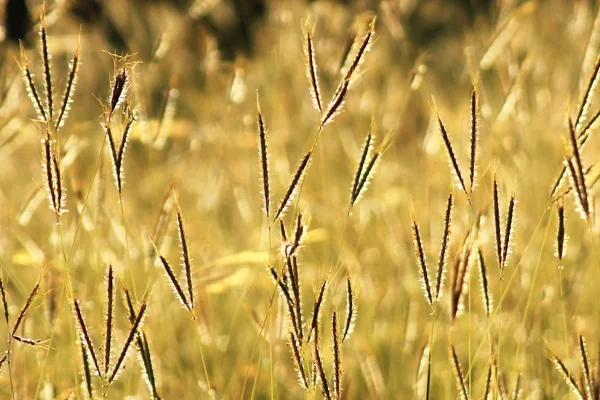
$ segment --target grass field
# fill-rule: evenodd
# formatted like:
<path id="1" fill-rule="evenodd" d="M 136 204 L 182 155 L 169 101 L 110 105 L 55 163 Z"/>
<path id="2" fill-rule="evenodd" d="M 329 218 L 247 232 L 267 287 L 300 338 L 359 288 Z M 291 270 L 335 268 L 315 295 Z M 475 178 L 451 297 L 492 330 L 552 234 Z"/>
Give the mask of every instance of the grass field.
<path id="1" fill-rule="evenodd" d="M 459 1 L 266 2 L 263 16 L 247 20 L 246 49 L 227 48 L 205 21 L 221 28 L 237 23 L 231 1 L 124 2 L 110 0 L 104 6 L 131 54 L 123 54 L 101 23 L 80 20 L 66 2 L 30 2 L 36 26 L 21 45 L 6 38 L 0 49 L 0 274 L 4 321 L 0 322 L 0 399 L 239 399 L 410 399 L 600 399 L 600 307 L 596 300 L 600 271 L 600 233 L 595 199 L 600 141 L 594 136 L 600 109 L 596 84 L 600 76 L 600 6 L 593 1 L 496 1 L 473 7 Z"/>

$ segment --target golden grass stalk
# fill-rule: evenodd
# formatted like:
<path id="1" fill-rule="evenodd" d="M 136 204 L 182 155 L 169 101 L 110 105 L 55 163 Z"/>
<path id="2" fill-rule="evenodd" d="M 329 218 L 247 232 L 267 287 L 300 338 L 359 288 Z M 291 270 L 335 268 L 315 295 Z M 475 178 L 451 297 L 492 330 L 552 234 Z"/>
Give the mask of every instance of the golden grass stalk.
<path id="1" fill-rule="evenodd" d="M 455 177 L 460 187 L 467 197 L 468 202 L 471 203 L 469 192 L 468 192 L 456 157 L 449 137 L 445 128 L 438 113 L 437 118 L 439 127 L 446 149 L 449 161 Z"/>
<path id="2" fill-rule="evenodd" d="M 25 54 L 25 51 L 22 43 L 20 43 L 21 59 L 21 63 L 20 67 L 22 71 L 23 77 L 24 82 L 30 99 L 38 116 L 42 121 L 47 122 L 47 118 L 46 113 L 43 106 L 40 98 L 35 87 L 34 78 L 29 67 L 29 62 Z"/>
<path id="3" fill-rule="evenodd" d="M 426 261 L 426 258 L 417 222 L 413 211 L 412 216 L 412 221 L 413 241 L 415 250 L 415 254 L 419 270 L 419 273 L 421 282 L 427 302 L 431 305 L 433 302 L 433 297 L 431 289 L 431 285 Z"/>
<path id="4" fill-rule="evenodd" d="M 492 298 L 489 289 L 488 277 L 488 273 L 485 261 L 481 247 L 478 247 L 478 255 L 480 278 L 480 284 L 483 303 L 483 307 L 487 317 L 489 318 L 492 308 Z"/>
<path id="5" fill-rule="evenodd" d="M 581 207 L 586 219 L 590 221 L 590 208 L 589 204 L 588 193 L 582 161 L 576 136 L 572 121 L 569 118 L 569 135 L 571 146 L 572 156 L 569 158 L 572 159 L 572 166 L 569 166 L 569 171 L 573 180 L 573 184 L 576 189 Z"/>
<path id="6" fill-rule="evenodd" d="M 451 230 L 453 204 L 453 196 L 451 192 L 448 197 L 446 210 L 444 218 L 444 229 L 442 237 L 442 241 L 439 258 L 436 278 L 435 297 L 436 303 L 440 299 L 443 289 L 444 278 L 447 262 L 447 256 Z"/>
<path id="7" fill-rule="evenodd" d="M 282 219 L 279 220 L 280 224 L 280 228 L 281 240 L 284 245 L 286 244 L 287 240 L 287 234 L 285 229 L 285 225 Z M 284 256 L 285 254 L 285 249 L 283 252 Z"/>
<path id="8" fill-rule="evenodd" d="M 53 91 L 51 75 L 50 60 L 50 55 L 48 50 L 47 41 L 47 36 L 45 26 L 45 19 L 42 15 L 39 34 L 40 36 L 40 49 L 43 63 L 44 85 L 45 92 L 46 98 L 46 114 L 50 123 L 53 121 Z"/>
<path id="9" fill-rule="evenodd" d="M 478 128 L 478 99 L 477 86 L 475 86 L 472 92 L 471 101 L 471 119 L 470 142 L 470 153 L 469 176 L 470 183 L 469 192 L 472 197 L 474 187 L 476 186 L 476 175 L 477 153 L 477 144 L 479 135 Z"/>
<path id="10" fill-rule="evenodd" d="M 346 73 L 344 80 L 350 82 L 356 72 L 364 60 L 366 54 L 370 49 L 372 45 L 374 40 L 375 30 L 374 31 L 375 23 L 375 17 L 370 22 L 368 31 L 364 37 L 359 47 L 355 56 Z"/>
<path id="11" fill-rule="evenodd" d="M 322 114 L 322 108 L 321 95 L 319 85 L 318 73 L 316 60 L 312 37 L 308 25 L 304 28 L 306 29 L 304 44 L 304 51 L 306 63 L 306 74 L 310 84 L 310 91 L 314 107 Z"/>
<path id="12" fill-rule="evenodd" d="M 574 378 L 570 374 L 561 359 L 556 356 L 555 354 L 551 353 L 550 357 L 553 363 L 558 371 L 562 376 L 566 383 L 569 387 L 578 400 L 584 400 L 585 398 L 582 392 L 578 386 Z"/>
<path id="13" fill-rule="evenodd" d="M 24 305 L 21 309 L 15 321 L 11 334 L 11 336 L 14 336 L 28 311 L 31 305 L 37 296 L 39 292 L 40 281 L 38 277 L 38 279 L 32 290 L 29 295 Z"/>
<path id="14" fill-rule="evenodd" d="M 285 211 L 293 199 L 296 192 L 301 181 L 307 170 L 312 153 L 309 150 L 305 155 L 296 171 L 288 188 L 285 195 L 282 199 L 279 207 L 273 219 L 274 222 L 276 220 L 285 213 Z"/>
<path id="15" fill-rule="evenodd" d="M 557 257 L 561 262 L 565 253 L 567 237 L 566 232 L 566 220 L 564 204 L 564 197 L 562 196 L 558 198 L 557 207 L 557 216 L 558 222 L 557 231 L 556 254 Z"/>
<path id="16" fill-rule="evenodd" d="M 178 202 L 176 199 L 177 224 L 180 246 L 182 265 L 185 273 L 187 294 L 187 302 L 190 308 L 194 309 L 195 305 L 194 300 L 194 290 L 192 278 L 192 270 L 187 241 L 187 237 L 185 232 L 183 219 L 180 207 Z"/>
<path id="17" fill-rule="evenodd" d="M 113 79 L 112 87 L 110 96 L 108 100 L 108 120 L 109 122 L 112 118 L 113 113 L 117 110 L 127 96 L 128 89 L 130 80 L 130 76 L 131 72 L 128 68 L 123 67 L 115 71 Z"/>
<path id="18" fill-rule="evenodd" d="M 152 398 L 156 400 L 160 398 L 157 388 L 157 381 L 150 352 L 148 341 L 145 332 L 140 328 L 136 336 L 136 345 L 138 349 L 139 357 L 146 383 L 152 395 Z M 126 288 L 123 288 L 124 298 L 130 324 L 134 324 L 136 317 L 134 307 L 129 292 Z"/>
<path id="19" fill-rule="evenodd" d="M 9 312 L 7 302 L 6 294 L 4 284 L 2 279 L 0 276 L 0 293 L 2 302 L 5 321 L 8 327 L 9 321 Z"/>
<path id="20" fill-rule="evenodd" d="M 510 253 L 513 241 L 513 234 L 514 230 L 513 228 L 514 224 L 515 204 L 515 190 L 513 187 L 513 191 L 510 198 L 509 203 L 507 214 L 506 225 L 505 229 L 503 251 L 502 262 L 503 262 L 502 266 L 506 268 L 508 257 Z"/>
<path id="21" fill-rule="evenodd" d="M 494 215 L 495 237 L 496 249 L 498 266 L 502 269 L 504 264 L 503 259 L 503 247 L 502 243 L 501 222 L 500 214 L 499 193 L 497 181 L 494 175 L 493 184 L 493 201 Z"/>
<path id="22" fill-rule="evenodd" d="M 102 378 L 102 375 L 96 355 L 96 353 L 87 328 L 79 302 L 76 298 L 73 301 L 73 310 L 74 314 L 77 324 L 81 341 L 85 346 L 89 355 L 91 356 L 95 371 L 98 376 Z"/>
<path id="23" fill-rule="evenodd" d="M 590 359 L 588 354 L 587 347 L 585 339 L 583 335 L 579 334 L 579 351 L 581 366 L 582 366 L 584 385 L 585 383 L 585 391 L 588 399 L 594 399 L 593 392 L 594 383 L 593 381 L 590 363 Z"/>
<path id="24" fill-rule="evenodd" d="M 575 121 L 574 125 L 577 131 L 579 129 L 582 122 L 584 121 L 589 109 L 593 92 L 597 83 L 600 70 L 600 55 L 596 60 L 596 61 L 591 74 L 588 80 L 583 96 Z"/>
<path id="25" fill-rule="evenodd" d="M 577 141 L 580 151 L 583 149 L 591 136 L 591 128 L 594 124 L 600 117 L 600 108 L 589 120 L 586 124 L 577 135 Z M 567 166 L 564 164 L 552 188 L 550 196 L 551 198 L 555 195 L 562 183 L 566 172 L 567 172 Z M 567 192 L 571 189 L 567 188 Z"/>
<path id="26" fill-rule="evenodd" d="M 332 317 L 332 344 L 333 366 L 333 390 L 335 399 L 341 399 L 342 375 L 342 368 L 341 353 L 337 313 L 334 309 Z"/>
<path id="27" fill-rule="evenodd" d="M 287 274 L 284 273 L 279 281 L 275 280 L 277 284 L 284 285 L 280 287 L 284 298 L 287 302 L 289 315 L 292 322 L 294 331 L 297 338 L 301 341 L 303 340 L 303 329 L 302 306 L 300 292 L 300 287 L 297 260 L 295 256 L 285 258 Z M 271 275 L 276 279 L 277 275 L 275 269 L 271 268 Z"/>
<path id="28" fill-rule="evenodd" d="M 59 208 L 58 204 L 59 202 L 56 194 L 54 172 L 52 148 L 52 143 L 50 138 L 50 134 L 47 132 L 42 142 L 43 143 L 42 164 L 44 175 L 46 179 L 46 188 L 48 196 L 50 208 L 56 213 Z"/>
<path id="29" fill-rule="evenodd" d="M 189 304 L 181 286 L 174 273 L 171 267 L 166 258 L 159 254 L 159 258 L 173 289 L 173 290 L 183 306 L 189 311 L 192 311 L 190 304 Z"/>
<path id="30" fill-rule="evenodd" d="M 290 272 L 290 278 L 294 300 L 295 311 L 297 320 L 297 325 L 299 328 L 299 340 L 302 342 L 304 338 L 304 324 L 302 312 L 302 302 L 300 292 L 300 282 L 299 277 L 297 257 L 292 255 L 291 259 L 288 257 L 288 268 Z"/>
<path id="31" fill-rule="evenodd" d="M 55 131 L 58 131 L 63 124 L 67 116 L 75 89 L 77 74 L 79 66 L 80 48 L 79 42 L 76 51 L 69 65 L 69 70 L 66 84 L 62 99 L 61 104 L 58 115 L 56 120 Z"/>
<path id="32" fill-rule="evenodd" d="M 267 137 L 263 117 L 260 108 L 259 100 L 257 95 L 257 103 L 259 147 L 259 151 L 261 163 L 261 170 L 262 190 L 264 205 L 264 210 L 268 220 L 270 216 L 270 185 L 268 161 L 269 157 L 267 142 Z"/>
<path id="33" fill-rule="evenodd" d="M 298 381 L 300 385 L 303 389 L 308 389 L 309 387 L 308 379 L 307 378 L 304 367 L 304 362 L 301 351 L 301 341 L 299 341 L 292 330 L 290 330 L 289 335 L 289 344 L 292 355 L 292 361 L 293 359 L 295 369 L 297 373 Z"/>
<path id="34" fill-rule="evenodd" d="M 52 173 L 53 185 L 55 190 L 55 194 L 54 196 L 56 200 L 55 209 L 55 213 L 58 217 L 63 213 L 64 209 L 65 201 L 64 190 L 61 171 L 57 156 L 53 153 L 52 160 Z"/>
<path id="35" fill-rule="evenodd" d="M 491 394 L 492 378 L 493 373 L 492 375 L 493 369 L 491 361 L 488 365 L 488 368 L 483 393 L 482 400 L 488 400 Z"/>
<path id="36" fill-rule="evenodd" d="M 121 139 L 117 148 L 110 124 L 110 120 L 106 121 L 104 125 L 104 128 L 109 146 L 109 150 L 113 168 L 113 175 L 115 180 L 115 184 L 120 195 L 122 193 L 123 179 L 123 168 L 124 156 L 130 133 L 133 122 L 135 122 L 135 118 L 131 110 L 127 104 L 126 107 L 125 113 L 126 117 L 126 120 Z"/>
<path id="37" fill-rule="evenodd" d="M 470 243 L 470 239 L 467 235 L 463 247 L 456 259 L 452 273 L 451 298 L 451 314 L 453 321 L 457 317 L 462 310 L 462 306 L 461 302 L 463 295 L 466 291 L 467 287 L 467 276 L 469 272 L 469 268 L 472 252 L 472 244 Z"/>
<path id="38" fill-rule="evenodd" d="M 349 337 L 354 329 L 357 312 L 357 307 L 352 285 L 350 278 L 348 278 L 346 288 L 346 315 L 345 324 L 343 330 L 342 338 L 342 342 L 345 342 Z"/>
<path id="39" fill-rule="evenodd" d="M 322 309 L 322 305 L 325 299 L 328 281 L 324 280 L 316 300 L 315 301 L 313 307 L 313 313 L 309 330 L 307 338 L 307 342 L 310 342 L 314 332 L 314 341 L 318 343 L 319 337 L 319 328 Z"/>
<path id="40" fill-rule="evenodd" d="M 456 354 L 456 350 L 452 344 L 447 348 L 450 355 L 450 361 L 452 364 L 452 368 L 456 382 L 456 387 L 460 396 L 461 400 L 469 400 L 469 393 L 465 380 L 465 376 L 458 360 L 458 356 Z"/>
<path id="41" fill-rule="evenodd" d="M 80 345 L 82 356 L 83 372 L 82 370 L 83 380 L 82 385 L 87 395 L 89 400 L 93 400 L 93 387 L 89 361 L 88 355 L 83 341 L 80 341 Z"/>
<path id="42" fill-rule="evenodd" d="M 289 258 L 296 254 L 298 250 L 301 246 L 303 242 L 306 232 L 306 226 L 303 222 L 303 215 L 301 211 L 297 212 L 296 222 L 294 228 L 293 236 L 292 240 L 288 243 L 284 242 L 282 246 L 283 250 L 283 255 L 285 258 Z M 286 233 L 282 230 L 282 235 L 287 237 Z M 285 230 L 285 227 L 282 228 Z"/>
<path id="43" fill-rule="evenodd" d="M 351 193 L 350 199 L 350 203 L 352 206 L 358 197 L 359 190 L 358 189 L 363 173 L 364 168 L 370 153 L 372 150 L 372 145 L 373 135 L 369 132 L 365 141 L 361 155 L 354 178 Z"/>
<path id="44" fill-rule="evenodd" d="M 17 340 L 17 341 L 30 346 L 36 346 L 42 342 L 42 340 L 40 339 L 35 339 L 23 337 L 13 334 L 12 337 L 13 339 Z"/>
<path id="45" fill-rule="evenodd" d="M 136 318 L 132 325 L 122 350 L 117 360 L 113 370 L 110 376 L 106 382 L 110 385 L 114 381 L 120 371 L 122 364 L 126 357 L 128 353 L 131 344 L 140 327 L 147 308 L 147 299 L 144 299 L 136 316 Z"/>
<path id="46" fill-rule="evenodd" d="M 331 394 L 328 382 L 320 352 L 319 347 L 318 340 L 315 340 L 314 345 L 314 358 L 313 362 L 317 369 L 317 374 L 318 372 L 317 378 L 321 385 L 321 388 L 324 398 L 328 400 L 331 400 Z"/>
<path id="47" fill-rule="evenodd" d="M 113 331 L 114 312 L 115 294 L 115 279 L 112 265 L 109 264 L 107 270 L 106 275 L 107 297 L 107 307 L 105 319 L 104 350 L 104 368 L 103 375 L 106 379 L 107 377 L 110 365 L 111 350 Z"/>
<path id="48" fill-rule="evenodd" d="M 358 181 L 355 180 L 356 187 L 353 191 L 351 198 L 350 207 L 352 207 L 360 198 L 366 190 L 370 181 L 374 174 L 376 168 L 382 155 L 388 148 L 390 140 L 390 136 L 389 135 L 384 138 L 382 142 L 375 150 L 365 167 L 362 158 L 368 159 L 370 150 L 370 143 L 366 143 L 357 172 Z"/>
<path id="49" fill-rule="evenodd" d="M 450 358 L 455 376 L 456 384 L 457 389 L 458 389 L 461 400 L 469 400 L 469 394 L 466 385 L 464 374 L 461 367 L 460 363 L 455 350 L 454 346 L 451 344 L 449 347 L 449 352 Z"/>
<path id="50" fill-rule="evenodd" d="M 273 268 L 269 266 L 269 270 L 272 278 L 279 288 L 281 294 L 287 305 L 290 322 L 290 327 L 296 337 L 299 338 L 301 337 L 302 333 L 301 319 L 297 315 L 295 302 L 290 291 L 286 275 L 284 274 L 280 277 L 278 276 L 277 271 Z"/>
<path id="51" fill-rule="evenodd" d="M 346 95 L 351 81 L 347 79 L 343 79 L 339 84 L 336 90 L 334 95 L 330 101 L 326 110 L 321 119 L 319 130 L 322 130 L 325 125 L 333 120 L 334 117 L 340 112 L 345 100 Z"/>

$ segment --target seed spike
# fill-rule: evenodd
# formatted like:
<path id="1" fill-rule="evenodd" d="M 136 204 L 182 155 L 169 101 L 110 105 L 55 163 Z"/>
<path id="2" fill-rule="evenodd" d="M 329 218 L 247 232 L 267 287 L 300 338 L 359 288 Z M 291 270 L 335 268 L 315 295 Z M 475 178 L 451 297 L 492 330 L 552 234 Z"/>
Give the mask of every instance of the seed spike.
<path id="1" fill-rule="evenodd" d="M 112 383 L 118 374 L 122 365 L 122 364 L 128 353 L 129 348 L 138 330 L 142 323 L 143 318 L 147 308 L 147 301 L 148 300 L 144 299 L 137 314 L 135 321 L 132 325 L 129 333 L 122 350 L 119 356 L 112 372 L 110 376 L 107 381 L 109 385 Z"/>
<path id="2" fill-rule="evenodd" d="M 479 106 L 478 101 L 477 85 L 476 84 L 472 91 L 471 102 L 471 120 L 470 143 L 470 152 L 469 177 L 470 183 L 469 192 L 470 196 L 472 196 L 474 188 L 476 185 L 476 174 L 477 152 L 477 144 L 479 135 L 478 128 L 478 110 Z"/>
<path id="3" fill-rule="evenodd" d="M 50 61 L 51 58 L 48 50 L 47 41 L 47 37 L 45 25 L 45 17 L 46 16 L 42 15 L 40 27 L 40 46 L 43 63 L 44 79 L 44 85 L 46 97 L 46 114 L 48 118 L 48 122 L 51 123 L 53 122 L 53 89 L 52 85 Z"/>
<path id="4" fill-rule="evenodd" d="M 91 356 L 95 371 L 98 376 L 102 378 L 102 375 L 94 347 L 90 337 L 88 331 L 78 299 L 73 299 L 73 310 L 75 317 L 79 330 L 81 342 L 84 343 L 88 353 Z"/>
<path id="5" fill-rule="evenodd" d="M 80 45 L 80 36 L 78 40 L 78 45 L 75 53 L 69 65 L 69 71 L 67 81 L 62 99 L 61 105 L 57 119 L 55 127 L 55 131 L 58 131 L 63 124 L 67 116 L 72 98 L 74 94 L 77 77 L 78 67 L 79 69 Z"/>
<path id="6" fill-rule="evenodd" d="M 353 204 L 358 196 L 357 191 L 364 167 L 367 161 L 370 152 L 372 148 L 371 142 L 374 136 L 369 132 L 365 141 L 362 152 L 354 178 L 353 184 L 351 192 L 351 204 Z"/>
<path id="7" fill-rule="evenodd" d="M 354 327 L 357 313 L 356 306 L 355 296 L 353 290 L 352 284 L 350 278 L 348 278 L 347 281 L 346 311 L 346 317 L 344 329 L 343 328 L 342 342 L 345 342 L 352 332 Z"/>
<path id="8" fill-rule="evenodd" d="M 286 193 L 282 200 L 278 209 L 273 219 L 275 221 L 281 216 L 282 216 L 292 200 L 298 187 L 300 182 L 305 174 L 308 167 L 309 163 L 312 153 L 309 151 L 304 157 L 301 162 L 294 175 Z"/>
<path id="9" fill-rule="evenodd" d="M 175 194 L 175 201 L 177 213 L 177 225 L 180 243 L 181 257 L 186 278 L 187 298 L 187 303 L 192 310 L 195 306 L 194 299 L 194 292 L 192 276 L 192 270 L 188 247 L 186 234 L 184 228 L 184 223 L 182 214 L 178 200 Z"/>
<path id="10" fill-rule="evenodd" d="M 319 379 L 324 398 L 328 400 L 331 400 L 331 395 L 328 383 L 327 376 L 325 372 L 322 359 L 320 354 L 318 342 L 319 341 L 315 340 L 314 345 L 314 359 L 313 363 L 316 365 Z"/>
<path id="11" fill-rule="evenodd" d="M 334 399 L 341 399 L 342 376 L 341 353 L 337 313 L 334 309 L 332 317 L 332 344 L 333 366 L 333 383 Z"/>
<path id="12" fill-rule="evenodd" d="M 479 267 L 481 286 L 481 290 L 483 302 L 483 306 L 487 317 L 489 318 L 491 312 L 492 306 L 492 300 L 489 291 L 488 274 L 482 249 L 479 246 L 478 251 Z"/>
<path id="13" fill-rule="evenodd" d="M 514 220 L 515 204 L 515 190 L 513 187 L 513 191 L 509 203 L 506 222 L 506 228 L 504 238 L 503 254 L 502 258 L 503 264 L 504 268 L 507 264 L 508 257 L 510 253 L 510 249 L 512 245 L 512 240 Z"/>
<path id="14" fill-rule="evenodd" d="M 550 357 L 555 366 L 558 371 L 562 376 L 566 383 L 569 387 L 578 400 L 584 400 L 585 398 L 583 394 L 572 375 L 571 375 L 562 361 L 555 354 L 551 353 Z"/>
<path id="15" fill-rule="evenodd" d="M 417 262 L 419 269 L 420 277 L 427 301 L 430 305 L 433 303 L 433 299 L 430 282 L 425 253 L 423 247 L 419 230 L 416 218 L 413 213 L 412 218 L 412 222 L 413 240 Z"/>
<path id="16" fill-rule="evenodd" d="M 311 342 L 310 341 L 314 332 L 315 338 L 315 342 L 318 342 L 319 336 L 319 326 L 322 308 L 322 304 L 324 303 L 328 281 L 326 279 L 322 285 L 320 289 L 319 295 L 315 301 L 313 309 L 313 314 L 307 338 L 307 342 Z"/>
<path id="17" fill-rule="evenodd" d="M 471 202 L 470 196 L 468 192 L 461 172 L 449 137 L 445 128 L 441 120 L 439 115 L 437 115 L 438 124 L 446 149 L 450 163 L 460 187 L 467 197 L 468 204 Z"/>
<path id="18" fill-rule="evenodd" d="M 174 291 L 182 304 L 188 311 L 192 311 L 191 307 L 189 304 L 181 286 L 174 273 L 170 265 L 166 259 L 161 255 L 158 256 L 168 277 L 172 285 Z"/>
<path id="19" fill-rule="evenodd" d="M 442 242 L 440 250 L 436 280 L 435 297 L 435 301 L 439 301 L 442 293 L 445 273 L 447 262 L 447 255 L 451 231 L 453 203 L 453 196 L 451 192 L 448 197 L 446 210 L 444 218 L 444 229 L 442 237 Z"/>
<path id="20" fill-rule="evenodd" d="M 312 37 L 308 26 L 305 26 L 306 30 L 304 44 L 304 50 L 306 62 L 306 74 L 310 84 L 310 91 L 314 107 L 322 114 L 322 108 L 321 95 L 319 85 L 318 73 L 316 60 Z"/>
<path id="21" fill-rule="evenodd" d="M 107 378 L 110 365 L 111 350 L 113 326 L 114 314 L 114 305 L 115 279 L 112 265 L 109 264 L 107 270 L 106 278 L 107 292 L 107 310 L 105 320 L 105 328 L 104 359 L 104 372 L 103 377 Z"/>
<path id="22" fill-rule="evenodd" d="M 557 207 L 557 216 L 558 222 L 557 231 L 556 254 L 557 257 L 561 262 L 565 253 L 566 235 L 566 220 L 564 204 L 564 197 L 562 196 L 558 198 Z"/>
<path id="23" fill-rule="evenodd" d="M 270 204 L 271 200 L 270 195 L 270 185 L 268 161 L 269 157 L 265 126 L 259 103 L 258 92 L 257 95 L 258 132 L 259 142 L 259 149 L 261 164 L 262 182 L 263 186 L 262 190 L 263 194 L 264 209 L 268 220 L 270 216 Z"/>
<path id="24" fill-rule="evenodd" d="M 29 68 L 29 62 L 26 56 L 22 41 L 20 42 L 21 60 L 21 65 L 20 65 L 23 75 L 24 82 L 31 101 L 38 116 L 42 121 L 47 122 L 47 116 L 35 86 L 33 74 Z"/>
<path id="25" fill-rule="evenodd" d="M 497 181 L 494 175 L 493 184 L 493 196 L 494 214 L 495 236 L 497 257 L 498 265 L 502 269 L 504 264 L 503 259 L 503 247 L 502 243 L 501 222 L 500 216 L 499 193 Z"/>
<path id="26" fill-rule="evenodd" d="M 469 396 L 465 381 L 465 378 L 457 355 L 454 346 L 450 345 L 449 349 L 450 357 L 453 368 L 455 375 L 457 389 L 459 390 L 459 395 L 462 400 L 469 400 Z"/>
<path id="27" fill-rule="evenodd" d="M 591 369 L 590 363 L 590 359 L 588 355 L 586 342 L 584 336 L 579 333 L 579 348 L 580 358 L 585 386 L 585 391 L 587 395 L 587 398 L 592 399 L 594 398 L 593 393 L 593 383 L 594 385 Z"/>
<path id="28" fill-rule="evenodd" d="M 0 291 L 3 308 L 5 320 L 5 321 L 8 327 L 9 324 L 9 314 L 6 296 L 6 293 L 3 281 L 1 277 L 0 278 Z"/>

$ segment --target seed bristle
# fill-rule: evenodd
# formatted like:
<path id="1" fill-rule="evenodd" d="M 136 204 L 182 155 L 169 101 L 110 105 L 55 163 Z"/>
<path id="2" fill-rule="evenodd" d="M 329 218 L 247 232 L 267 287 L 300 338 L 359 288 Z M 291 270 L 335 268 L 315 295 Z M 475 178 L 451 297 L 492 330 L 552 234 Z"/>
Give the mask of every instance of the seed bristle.
<path id="1" fill-rule="evenodd" d="M 345 323 L 342 336 L 342 342 L 344 342 L 348 339 L 352 332 L 354 328 L 357 314 L 357 309 L 355 297 L 352 285 L 350 278 L 348 278 L 346 288 L 346 316 Z"/>
<path id="2" fill-rule="evenodd" d="M 433 298 L 431 290 L 431 286 L 429 276 L 426 260 L 425 252 L 424 251 L 418 226 L 414 213 L 412 216 L 412 223 L 413 241 L 417 263 L 418 265 L 421 283 L 428 303 L 431 305 L 433 302 Z"/>
<path id="3" fill-rule="evenodd" d="M 457 389 L 458 389 L 461 400 L 468 400 L 469 398 L 468 390 L 467 389 L 464 375 L 454 347 L 452 344 L 449 347 L 449 352 L 452 365 L 455 376 L 456 384 Z"/>
<path id="4" fill-rule="evenodd" d="M 273 221 L 277 220 L 281 216 L 282 216 L 289 205 L 293 199 L 296 192 L 301 181 L 307 170 L 312 153 L 309 151 L 303 158 L 293 177 L 291 182 L 285 195 L 282 199 L 279 207 L 273 219 Z"/>
<path id="5" fill-rule="evenodd" d="M 310 30 L 307 25 L 306 30 L 304 44 L 304 49 L 306 68 L 306 74 L 310 84 L 310 91 L 314 107 L 322 114 L 322 108 L 321 95 L 319 85 L 318 72 L 313 42 Z"/>
<path id="6" fill-rule="evenodd" d="M 107 381 L 107 384 L 110 385 L 115 379 L 120 371 L 122 364 L 126 357 L 128 353 L 131 344 L 136 334 L 142 323 L 147 307 L 147 299 L 144 299 L 137 314 L 136 313 L 136 318 L 132 325 L 122 350 L 116 362 L 113 370 L 110 376 Z"/>
<path id="7" fill-rule="evenodd" d="M 261 178 L 263 186 L 262 190 L 263 196 L 263 205 L 267 219 L 270 217 L 270 204 L 271 200 L 270 195 L 270 182 L 268 161 L 269 157 L 266 131 L 263 118 L 260 107 L 258 96 L 257 94 L 258 133 L 259 141 L 259 151 L 261 163 Z"/>
<path id="8" fill-rule="evenodd" d="M 468 192 L 456 157 L 449 137 L 445 127 L 439 115 L 437 115 L 439 129 L 443 139 L 450 164 L 452 170 L 460 188 L 465 194 L 467 198 L 468 203 L 472 202 L 471 201 L 470 196 Z"/>
<path id="9" fill-rule="evenodd" d="M 436 278 L 435 301 L 438 302 L 442 294 L 445 273 L 446 269 L 448 248 L 450 239 L 452 218 L 453 202 L 453 196 L 451 192 L 448 197 L 446 210 L 444 218 L 444 228 L 442 238 Z"/>

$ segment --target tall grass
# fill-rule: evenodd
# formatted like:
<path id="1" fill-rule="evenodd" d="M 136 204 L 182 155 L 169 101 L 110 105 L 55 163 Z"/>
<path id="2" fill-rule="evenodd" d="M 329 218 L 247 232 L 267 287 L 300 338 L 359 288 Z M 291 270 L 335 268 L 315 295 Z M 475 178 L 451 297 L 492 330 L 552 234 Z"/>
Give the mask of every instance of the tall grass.
<path id="1" fill-rule="evenodd" d="M 0 398 L 302 399 L 459 398 L 599 399 L 600 393 L 600 310 L 595 298 L 600 266 L 596 191 L 600 174 L 597 139 L 600 13 L 590 2 L 495 2 L 487 7 L 467 8 L 460 2 L 266 2 L 265 14 L 248 26 L 252 48 L 230 60 L 225 33 L 241 12 L 228 1 L 201 2 L 183 8 L 178 2 L 122 2 L 111 0 L 102 3 L 131 53 L 117 55 L 106 25 L 90 20 L 83 24 L 70 2 L 29 2 L 36 25 L 23 43 L 2 43 L 0 62 L 0 290 L 4 320 L 0 327 Z"/>

